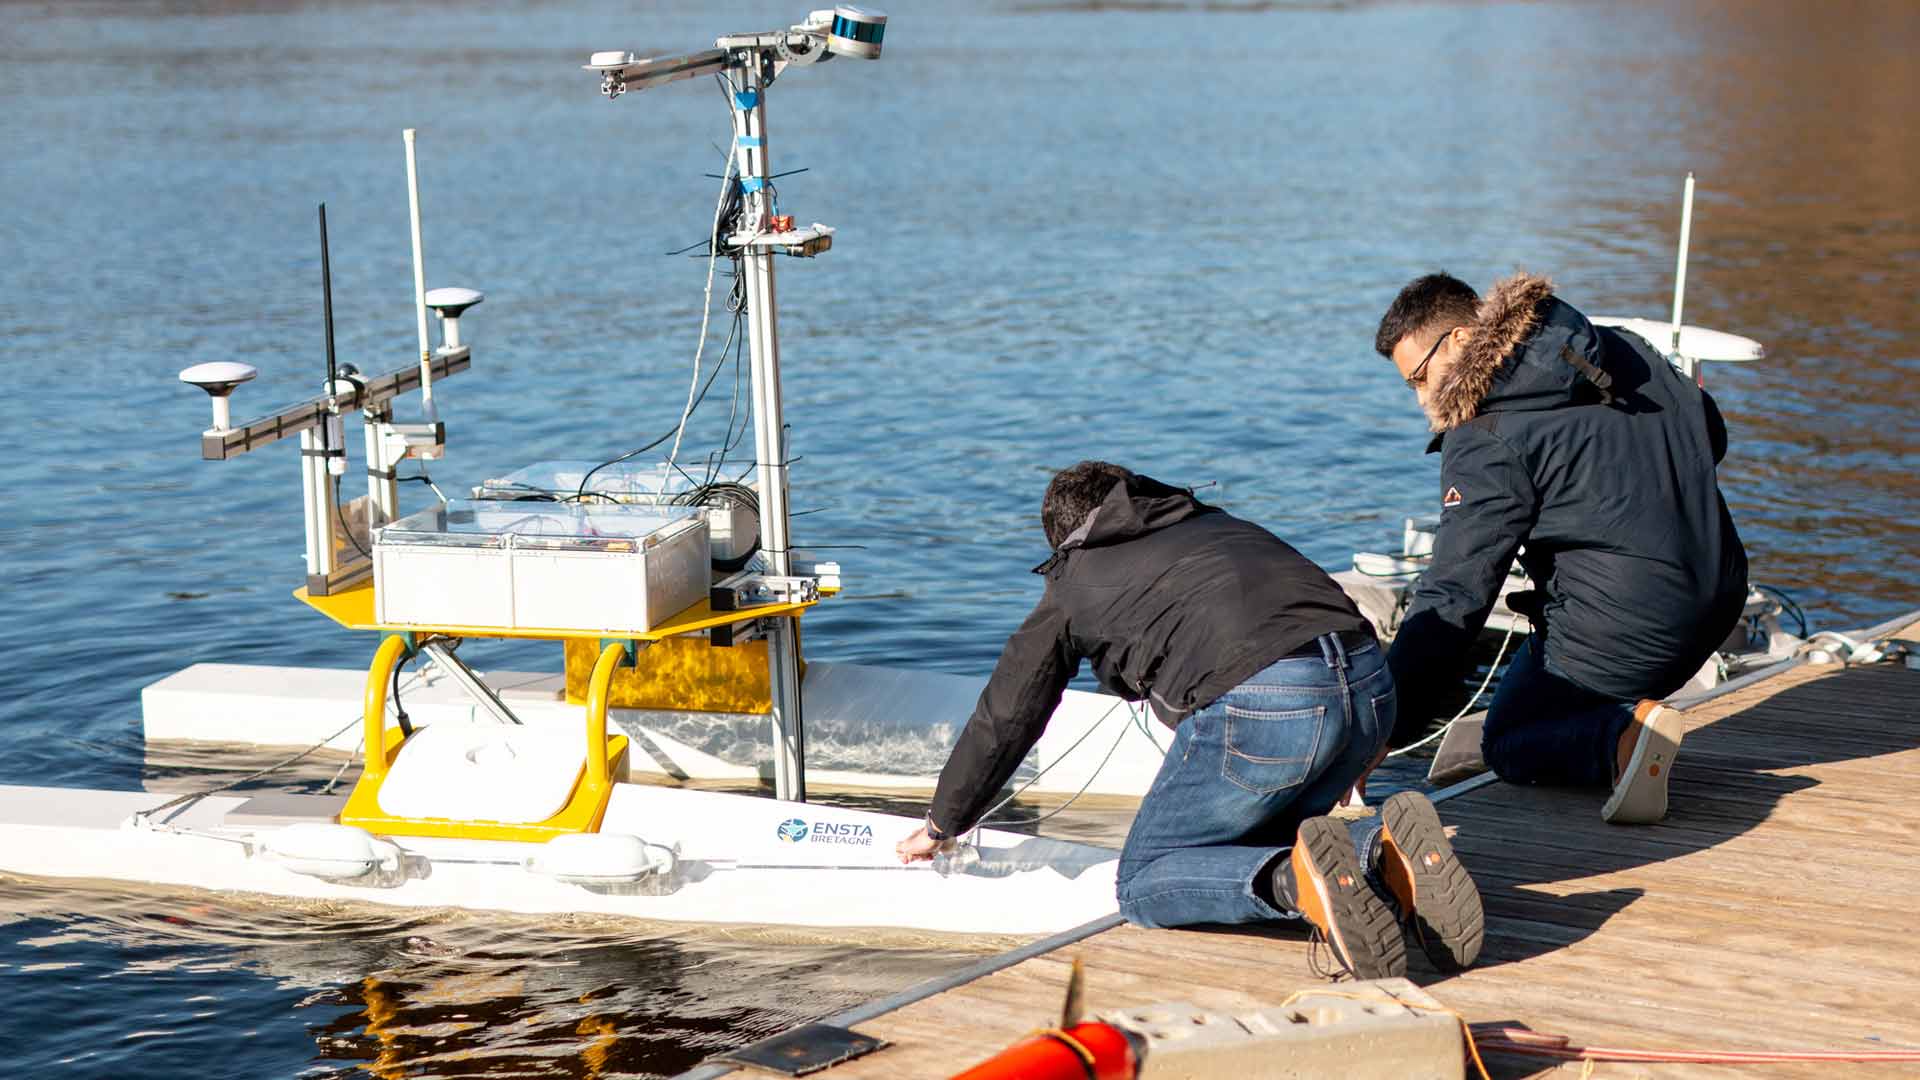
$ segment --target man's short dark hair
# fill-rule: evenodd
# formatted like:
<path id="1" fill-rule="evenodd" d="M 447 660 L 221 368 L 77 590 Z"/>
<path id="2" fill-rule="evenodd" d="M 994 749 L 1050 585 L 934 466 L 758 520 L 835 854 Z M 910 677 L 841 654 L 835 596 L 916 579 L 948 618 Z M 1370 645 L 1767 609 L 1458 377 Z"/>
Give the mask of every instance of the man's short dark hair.
<path id="1" fill-rule="evenodd" d="M 1121 466 L 1102 461 L 1087 460 L 1055 473 L 1046 491 L 1041 510 L 1042 525 L 1050 546 L 1057 549 L 1104 500 L 1116 484 L 1124 482 L 1133 476 L 1133 472 Z"/>
<path id="2" fill-rule="evenodd" d="M 1464 282 L 1443 272 L 1417 277 L 1400 291 L 1382 318 L 1376 335 L 1375 348 L 1383 357 L 1390 357 L 1394 348 L 1408 336 L 1431 330 L 1471 324 L 1476 316 L 1479 298 L 1475 291 Z"/>

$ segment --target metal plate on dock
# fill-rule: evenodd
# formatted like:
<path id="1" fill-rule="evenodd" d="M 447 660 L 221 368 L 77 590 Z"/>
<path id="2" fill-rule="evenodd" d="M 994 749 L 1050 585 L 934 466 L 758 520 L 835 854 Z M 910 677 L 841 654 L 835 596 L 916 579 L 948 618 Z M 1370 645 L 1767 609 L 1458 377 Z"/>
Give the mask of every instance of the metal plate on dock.
<path id="1" fill-rule="evenodd" d="M 718 1056 L 714 1060 L 749 1066 L 788 1076 L 801 1076 L 863 1056 L 888 1045 L 886 1041 L 823 1023 L 809 1023 L 775 1036 Z"/>

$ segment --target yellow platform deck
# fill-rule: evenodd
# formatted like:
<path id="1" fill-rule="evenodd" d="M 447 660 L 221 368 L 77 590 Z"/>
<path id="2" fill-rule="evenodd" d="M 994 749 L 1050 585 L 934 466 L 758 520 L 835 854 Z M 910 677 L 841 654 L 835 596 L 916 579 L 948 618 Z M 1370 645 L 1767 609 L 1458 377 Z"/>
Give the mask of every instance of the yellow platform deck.
<path id="1" fill-rule="evenodd" d="M 1476 1023 L 1501 1021 L 1606 1047 L 1865 1051 L 1920 1048 L 1920 673 L 1896 664 L 1849 668 L 1804 665 L 1695 707 L 1673 779 L 1671 815 L 1658 827 L 1612 827 L 1599 820 L 1600 794 L 1486 784 L 1441 803 L 1441 817 L 1458 828 L 1457 849 L 1481 886 L 1488 914 L 1486 951 L 1473 971 L 1443 979 L 1416 956 L 1409 976 Z M 1072 958 L 1085 962 L 1090 1012 L 1176 1000 L 1230 1009 L 1277 1003 L 1295 989 L 1321 984 L 1308 972 L 1304 937 L 1295 930 L 1150 931 L 1123 925 L 853 1026 L 895 1045 L 819 1074 L 832 1080 L 948 1076 L 1056 1016 Z M 1602 1064 L 1593 1065 L 1594 1077 L 1916 1077 L 1920 1064 Z M 1487 1061 L 1495 1076 L 1582 1076 L 1584 1065 L 1491 1054 Z"/>
<path id="2" fill-rule="evenodd" d="M 421 634 L 429 633 L 464 638 L 570 639 L 618 638 L 632 640 L 656 640 L 761 618 L 798 614 L 812 606 L 812 602 L 767 604 L 734 611 L 715 611 L 708 600 L 699 601 L 644 633 L 614 632 L 574 629 L 516 629 L 446 625 L 404 624 L 383 624 L 376 620 L 373 582 L 368 580 L 325 596 L 311 596 L 305 586 L 295 590 L 293 596 L 348 629 Z"/>

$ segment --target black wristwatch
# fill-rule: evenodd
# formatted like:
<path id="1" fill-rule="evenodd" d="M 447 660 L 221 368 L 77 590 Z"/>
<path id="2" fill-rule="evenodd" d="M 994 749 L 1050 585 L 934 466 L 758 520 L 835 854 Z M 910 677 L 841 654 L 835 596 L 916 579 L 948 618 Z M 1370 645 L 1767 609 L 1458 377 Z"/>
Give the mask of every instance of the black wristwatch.
<path id="1" fill-rule="evenodd" d="M 933 820 L 930 810 L 926 816 L 924 828 L 928 838 L 939 843 L 954 839 L 955 834 L 946 832 L 940 829 Z"/>

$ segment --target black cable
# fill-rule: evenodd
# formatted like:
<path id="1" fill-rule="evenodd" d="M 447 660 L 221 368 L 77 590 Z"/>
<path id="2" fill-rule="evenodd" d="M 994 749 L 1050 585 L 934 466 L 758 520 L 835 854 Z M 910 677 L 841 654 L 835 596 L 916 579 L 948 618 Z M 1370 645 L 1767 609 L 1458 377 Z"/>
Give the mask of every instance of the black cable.
<path id="1" fill-rule="evenodd" d="M 704 399 L 725 366 L 724 357 L 728 351 L 734 352 L 735 384 L 727 431 L 719 458 L 720 464 L 739 439 L 733 432 L 738 413 L 740 385 L 740 359 L 745 343 L 741 330 L 747 305 L 739 253 L 723 244 L 722 238 L 737 230 L 739 218 L 745 207 L 744 189 L 738 177 L 734 177 L 724 192 L 714 231 L 704 242 L 667 254 L 680 255 L 705 245 L 710 259 L 717 252 L 727 254 L 734 266 L 729 276 L 733 279 L 725 304 L 734 315 L 727 339 L 721 349 L 722 362 L 717 364 L 672 429 L 643 446 L 597 464 L 585 473 L 572 496 L 561 501 L 579 500 L 589 494 L 606 495 L 587 492 L 587 486 L 593 476 L 607 467 L 629 460 L 683 434 L 684 428 Z M 724 73 L 716 73 L 716 83 L 731 110 L 738 89 Z M 675 461 L 675 469 L 698 489 L 712 483 L 720 465 L 710 464 L 705 480 L 696 479 Z"/>
<path id="2" fill-rule="evenodd" d="M 749 509 L 758 514 L 759 504 L 757 493 L 749 486 L 731 481 L 718 481 L 701 485 L 689 491 L 676 494 L 671 501 L 671 505 L 731 505 Z"/>
<path id="3" fill-rule="evenodd" d="M 409 737 L 414 733 L 409 718 L 401 703 L 400 677 L 405 666 L 417 653 L 410 652 L 403 655 L 393 667 L 391 696 L 398 724 L 404 735 Z M 384 752 L 384 748 L 366 747 L 367 755 Z"/>
<path id="4" fill-rule="evenodd" d="M 1797 636 L 1803 638 L 1807 636 L 1809 625 L 1803 609 L 1791 595 L 1784 590 L 1773 586 L 1757 584 L 1753 587 L 1762 594 L 1772 596 L 1780 601 L 1784 610 L 1795 617 L 1798 631 Z"/>
<path id="5" fill-rule="evenodd" d="M 744 340 L 734 348 L 733 364 L 735 380 L 726 433 L 716 460 L 711 464 L 708 474 L 709 484 L 720 474 L 727 457 L 737 446 L 739 439 L 744 437 L 746 427 L 742 426 L 738 435 L 735 434 L 735 425 L 739 410 L 742 367 L 742 356 L 745 350 Z M 742 295 L 735 319 L 744 318 L 746 303 Z"/>
<path id="6" fill-rule="evenodd" d="M 340 477 L 331 477 L 332 483 L 333 500 L 337 519 L 345 536 L 361 556 L 371 559 L 371 553 L 357 541 L 347 523 L 341 503 L 340 488 Z"/>
<path id="7" fill-rule="evenodd" d="M 772 180 L 786 177 L 809 171 L 811 167 L 802 167 L 796 169 L 788 170 L 780 173 L 770 174 L 767 179 Z M 704 177 L 711 179 L 719 180 L 725 178 L 720 174 L 703 174 Z"/>
<path id="8" fill-rule="evenodd" d="M 674 428 L 646 445 L 596 465 L 584 475 L 572 498 L 578 499 L 586 494 L 586 484 L 595 473 L 609 466 L 625 461 L 654 448 L 667 441 L 680 431 L 680 425 L 676 424 Z"/>
<path id="9" fill-rule="evenodd" d="M 685 413 L 682 420 L 666 433 L 646 445 L 595 465 L 583 477 L 571 499 L 578 499 L 590 494 L 605 494 L 588 492 L 585 487 L 593 475 L 607 467 L 628 460 L 656 447 L 680 433 L 682 425 L 696 411 L 725 364 L 717 364 Z M 732 346 L 740 326 L 740 318 L 736 316 L 727 342 L 722 351 Z"/>
<path id="10" fill-rule="evenodd" d="M 419 462 L 420 471 L 417 475 L 409 476 L 403 476 L 395 475 L 393 479 L 396 483 L 403 482 L 420 482 L 425 484 L 444 505 L 448 500 L 433 481 L 427 471 L 424 462 Z"/>
<path id="11" fill-rule="evenodd" d="M 752 512 L 757 522 L 760 511 L 757 493 L 745 485 L 730 481 L 718 481 L 700 485 L 688 491 L 675 495 L 670 501 L 670 505 L 685 506 L 729 506 L 746 509 Z M 752 543 L 744 553 L 729 559 L 715 559 L 711 562 L 716 569 L 729 572 L 744 568 L 760 548 L 757 530 Z"/>

